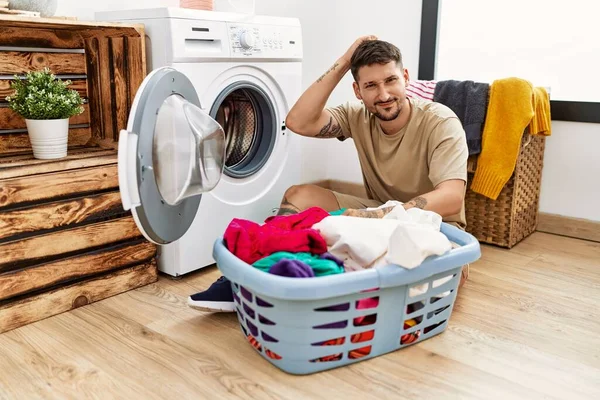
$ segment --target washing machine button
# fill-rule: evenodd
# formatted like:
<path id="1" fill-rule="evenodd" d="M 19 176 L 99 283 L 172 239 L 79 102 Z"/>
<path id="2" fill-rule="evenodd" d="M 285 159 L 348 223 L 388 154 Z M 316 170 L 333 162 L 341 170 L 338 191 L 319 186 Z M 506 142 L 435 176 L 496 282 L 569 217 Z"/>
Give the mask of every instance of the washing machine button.
<path id="1" fill-rule="evenodd" d="M 245 31 L 240 34 L 240 45 L 245 49 L 249 49 L 255 46 L 255 38 L 252 32 Z"/>

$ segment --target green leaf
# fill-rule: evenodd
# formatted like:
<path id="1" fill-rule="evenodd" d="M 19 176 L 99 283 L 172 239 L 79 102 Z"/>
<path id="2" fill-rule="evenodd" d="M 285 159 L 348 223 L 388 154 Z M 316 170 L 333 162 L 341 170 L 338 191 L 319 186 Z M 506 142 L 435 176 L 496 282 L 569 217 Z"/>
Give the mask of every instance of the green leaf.
<path id="1" fill-rule="evenodd" d="M 17 76 L 11 84 L 14 93 L 6 98 L 10 108 L 20 115 L 24 118 L 42 120 L 71 118 L 69 117 L 83 113 L 83 100 L 77 91 L 68 88 L 72 81 L 64 82 L 58 78 L 47 67 L 40 71 L 29 71 L 23 79 Z"/>

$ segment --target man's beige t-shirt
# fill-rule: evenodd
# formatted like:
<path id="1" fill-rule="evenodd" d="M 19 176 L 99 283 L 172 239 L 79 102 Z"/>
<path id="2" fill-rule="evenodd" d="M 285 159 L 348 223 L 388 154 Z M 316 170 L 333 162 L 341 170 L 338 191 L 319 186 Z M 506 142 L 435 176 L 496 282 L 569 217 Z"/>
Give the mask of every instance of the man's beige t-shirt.
<path id="1" fill-rule="evenodd" d="M 459 179 L 467 181 L 467 168 L 468 150 L 465 132 L 459 119 L 451 109 L 442 104 L 419 99 L 409 98 L 411 109 L 409 121 L 401 130 L 393 134 L 386 135 L 380 126 L 378 119 L 360 103 L 348 103 L 332 108 L 328 108 L 341 127 L 343 135 L 340 140 L 352 138 L 355 143 L 363 175 L 363 180 L 369 198 L 384 202 L 391 200 L 405 202 L 431 191 L 441 182 L 451 179 Z M 444 222 L 452 223 L 465 229 L 466 224 L 464 204 L 459 214 L 443 218 Z"/>

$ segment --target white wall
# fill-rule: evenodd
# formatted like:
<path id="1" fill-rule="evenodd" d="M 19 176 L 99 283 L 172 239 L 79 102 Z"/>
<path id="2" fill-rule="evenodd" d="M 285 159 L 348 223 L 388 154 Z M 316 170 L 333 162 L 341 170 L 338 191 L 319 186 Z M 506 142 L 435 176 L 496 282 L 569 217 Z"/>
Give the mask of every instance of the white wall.
<path id="1" fill-rule="evenodd" d="M 556 100 L 600 102 L 600 80 L 588 78 L 596 74 L 599 65 L 589 56 L 600 51 L 598 40 L 600 29 L 592 0 L 571 0 L 567 3 L 544 0 L 504 0 L 500 2 L 486 2 L 478 0 L 442 0 L 438 36 L 439 40 L 436 79 L 469 79 L 486 83 L 499 77 L 514 76 L 529 80 L 537 86 L 551 87 L 552 98 Z M 559 25 L 563 29 L 548 29 Z M 510 29 L 507 29 L 506 21 L 510 21 Z M 487 18 L 493 14 L 494 19 Z"/>
<path id="2" fill-rule="evenodd" d="M 566 122 L 562 121 L 553 121 L 552 125 L 553 133 L 546 141 L 546 148 L 544 156 L 544 165 L 541 190 L 540 211 L 578 218 L 600 221 L 600 124 Z"/>

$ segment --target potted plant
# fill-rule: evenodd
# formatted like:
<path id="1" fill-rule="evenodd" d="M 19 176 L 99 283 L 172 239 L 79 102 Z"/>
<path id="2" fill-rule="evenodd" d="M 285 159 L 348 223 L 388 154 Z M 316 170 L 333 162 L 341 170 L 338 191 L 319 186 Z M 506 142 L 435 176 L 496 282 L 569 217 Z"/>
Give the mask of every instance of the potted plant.
<path id="1" fill-rule="evenodd" d="M 78 92 L 67 88 L 71 81 L 63 81 L 57 78 L 49 69 L 38 71 L 31 71 L 22 79 L 16 76 L 10 87 L 15 90 L 13 94 L 7 97 L 10 108 L 25 119 L 35 159 L 52 159 L 65 157 L 67 153 L 69 118 L 83 112 L 83 101 Z"/>

